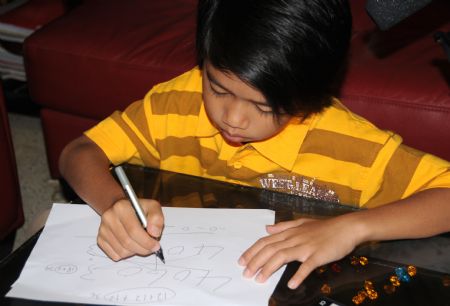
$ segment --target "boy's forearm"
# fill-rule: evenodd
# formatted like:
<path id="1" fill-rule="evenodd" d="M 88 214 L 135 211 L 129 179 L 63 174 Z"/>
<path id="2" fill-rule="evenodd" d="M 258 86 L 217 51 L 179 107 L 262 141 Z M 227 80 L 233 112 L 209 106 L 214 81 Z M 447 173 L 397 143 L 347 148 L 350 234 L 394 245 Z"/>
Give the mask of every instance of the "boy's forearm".
<path id="1" fill-rule="evenodd" d="M 450 231 L 450 189 L 439 188 L 422 191 L 406 199 L 402 200 L 376 208 L 362 211 L 342 217 L 350 219 L 347 222 L 355 222 L 357 228 L 359 232 L 357 233 L 359 242 L 386 240 L 424 238 Z"/>
<path id="2" fill-rule="evenodd" d="M 101 215 L 118 200 L 125 197 L 122 189 L 110 173 L 109 169 L 110 163 L 102 151 L 92 142 L 84 136 L 70 143 L 63 151 L 60 158 L 59 165 L 61 174 L 81 199 L 82 199 Z"/>

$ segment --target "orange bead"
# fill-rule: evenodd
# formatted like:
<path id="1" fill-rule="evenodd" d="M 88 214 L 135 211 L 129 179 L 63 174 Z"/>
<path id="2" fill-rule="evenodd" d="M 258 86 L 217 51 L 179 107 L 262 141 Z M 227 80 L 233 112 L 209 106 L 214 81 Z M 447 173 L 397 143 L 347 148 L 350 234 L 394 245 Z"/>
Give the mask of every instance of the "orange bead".
<path id="1" fill-rule="evenodd" d="M 408 275 L 412 277 L 416 275 L 417 274 L 417 270 L 415 266 L 410 265 L 407 267 L 407 271 Z"/>
<path id="2" fill-rule="evenodd" d="M 362 290 L 361 289 L 358 293 L 358 297 L 359 296 L 363 299 L 365 299 L 367 296 L 367 292 Z"/>
<path id="3" fill-rule="evenodd" d="M 363 266 L 367 265 L 368 263 L 369 262 L 367 257 L 362 256 L 360 257 L 359 258 L 359 263 Z"/>
<path id="4" fill-rule="evenodd" d="M 366 291 L 371 290 L 373 290 L 374 286 L 373 288 L 373 283 L 370 281 L 366 280 L 364 284 L 364 288 Z"/>
<path id="5" fill-rule="evenodd" d="M 342 269 L 341 266 L 336 263 L 333 263 L 331 266 L 331 268 L 334 272 L 339 273 L 343 270 Z"/>
<path id="6" fill-rule="evenodd" d="M 326 266 L 324 265 L 325 266 L 318 267 L 316 270 L 317 273 L 321 274 L 325 272 L 326 270 Z"/>
<path id="7" fill-rule="evenodd" d="M 356 305 L 358 305 L 362 303 L 363 302 L 359 300 L 361 299 L 357 296 L 355 296 L 352 298 L 352 302 Z"/>
<path id="8" fill-rule="evenodd" d="M 390 277 L 390 281 L 392 284 L 393 285 L 396 287 L 400 286 L 400 282 L 398 278 L 398 277 L 393 275 L 393 276 Z"/>
<path id="9" fill-rule="evenodd" d="M 360 263 L 359 258 L 355 256 L 351 256 L 351 264 L 357 266 L 355 265 L 359 265 Z"/>
<path id="10" fill-rule="evenodd" d="M 358 295 L 357 295 L 352 298 L 352 302 L 356 305 L 357 305 L 361 304 L 364 300 L 366 298 L 362 298 Z"/>
<path id="11" fill-rule="evenodd" d="M 442 280 L 442 283 L 444 287 L 449 287 L 450 285 L 450 275 L 445 275 Z"/>
<path id="12" fill-rule="evenodd" d="M 323 284 L 321 288 L 322 289 L 320 289 L 323 294 L 330 294 L 331 292 L 331 287 L 327 284 Z"/>
<path id="13" fill-rule="evenodd" d="M 372 289 L 367 291 L 367 295 L 369 299 L 374 300 L 378 298 L 378 293 L 374 290 Z"/>
<path id="14" fill-rule="evenodd" d="M 387 294 L 391 294 L 395 292 L 396 288 L 396 287 L 391 284 L 389 285 L 384 285 L 384 290 Z"/>

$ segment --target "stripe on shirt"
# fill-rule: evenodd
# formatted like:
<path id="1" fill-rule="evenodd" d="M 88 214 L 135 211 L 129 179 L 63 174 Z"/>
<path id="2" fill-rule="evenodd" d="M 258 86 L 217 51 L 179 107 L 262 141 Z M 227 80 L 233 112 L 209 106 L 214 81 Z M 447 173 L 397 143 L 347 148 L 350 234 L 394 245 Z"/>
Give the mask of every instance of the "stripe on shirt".
<path id="1" fill-rule="evenodd" d="M 182 116 L 194 115 L 197 116 L 200 111 L 202 100 L 202 94 L 198 92 L 184 91 L 171 91 L 167 92 L 156 92 L 151 95 L 151 101 L 152 113 L 155 115 L 163 115 L 174 114 Z M 187 103 L 176 103 L 176 101 L 184 101 Z"/>
<path id="2" fill-rule="evenodd" d="M 391 202 L 396 200 L 401 199 L 413 176 L 424 154 L 424 153 L 411 149 L 406 146 L 399 146 L 394 153 L 386 167 L 383 178 L 383 182 L 379 190 L 364 206 L 368 208 L 374 207 Z"/>
<path id="3" fill-rule="evenodd" d="M 129 117 L 127 118 L 133 118 L 133 123 L 142 134 L 147 141 L 152 142 L 152 140 L 150 134 L 148 123 L 146 117 L 146 115 L 141 104 L 143 100 L 140 100 L 133 103 L 129 106 L 126 109 L 124 113 Z"/>
<path id="4" fill-rule="evenodd" d="M 334 159 L 358 164 L 364 167 L 370 167 L 374 161 L 382 147 L 382 145 L 377 143 L 366 140 L 330 131 L 319 129 L 313 129 L 308 134 L 300 149 L 300 153 L 312 153 L 330 157 Z M 364 154 L 356 154 L 353 152 L 358 152 L 362 148 L 366 148 Z"/>
<path id="5" fill-rule="evenodd" d="M 140 156 L 145 164 L 150 167 L 155 167 L 155 168 L 159 167 L 159 160 L 152 156 L 146 147 L 139 138 L 128 125 L 123 119 L 120 112 L 115 112 L 110 116 L 116 123 L 124 132 L 134 144 Z"/>
<path id="6" fill-rule="evenodd" d="M 227 161 L 218 159 L 218 154 L 215 150 L 201 146 L 197 137 L 184 137 L 180 138 L 174 137 L 167 137 L 165 138 L 156 140 L 156 145 L 161 155 L 161 161 L 166 161 L 171 158 L 181 157 L 185 157 L 189 156 L 197 160 L 201 166 L 203 170 L 206 170 L 208 175 L 213 177 L 220 176 L 221 178 L 226 176 L 229 171 L 227 171 Z M 253 175 L 259 175 L 259 173 L 252 171 Z"/>

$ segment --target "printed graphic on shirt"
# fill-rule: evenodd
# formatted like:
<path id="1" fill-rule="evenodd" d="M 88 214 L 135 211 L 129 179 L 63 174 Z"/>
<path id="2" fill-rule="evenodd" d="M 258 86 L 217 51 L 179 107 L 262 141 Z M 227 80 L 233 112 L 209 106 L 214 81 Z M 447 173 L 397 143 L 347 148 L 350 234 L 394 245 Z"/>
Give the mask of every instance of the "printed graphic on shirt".
<path id="1" fill-rule="evenodd" d="M 314 178 L 309 178 L 302 176 L 298 176 L 294 175 L 290 176 L 281 174 L 268 174 L 259 179 L 260 187 L 264 189 L 296 195 L 331 202 L 339 203 L 340 201 L 338 196 L 334 190 L 328 188 L 327 186 L 316 183 Z"/>

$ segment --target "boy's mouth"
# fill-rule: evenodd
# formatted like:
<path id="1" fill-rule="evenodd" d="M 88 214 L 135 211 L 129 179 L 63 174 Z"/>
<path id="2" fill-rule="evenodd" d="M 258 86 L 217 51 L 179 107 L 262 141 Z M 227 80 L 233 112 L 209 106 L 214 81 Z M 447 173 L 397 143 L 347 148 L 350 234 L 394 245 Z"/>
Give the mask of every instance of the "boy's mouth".
<path id="1" fill-rule="evenodd" d="M 246 138 L 240 135 L 235 134 L 231 134 L 226 131 L 222 129 L 220 130 L 222 135 L 227 142 L 231 144 L 241 145 L 242 143 L 246 142 Z"/>

